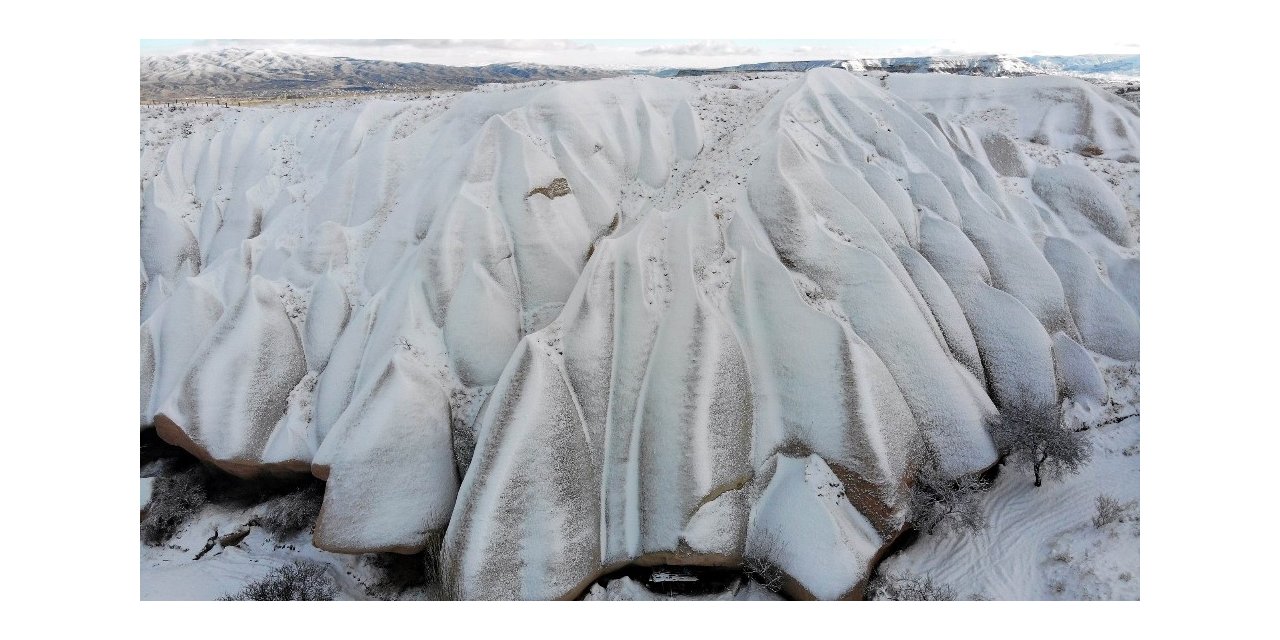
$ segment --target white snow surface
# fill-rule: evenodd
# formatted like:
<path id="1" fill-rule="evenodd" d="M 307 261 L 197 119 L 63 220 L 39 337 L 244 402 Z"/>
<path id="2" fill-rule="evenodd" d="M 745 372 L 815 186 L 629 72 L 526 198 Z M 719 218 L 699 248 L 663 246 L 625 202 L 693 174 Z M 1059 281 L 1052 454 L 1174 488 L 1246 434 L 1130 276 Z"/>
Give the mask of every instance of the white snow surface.
<path id="1" fill-rule="evenodd" d="M 1092 460 L 1079 474 L 1066 477 L 1063 481 L 1034 488 L 1030 473 L 1006 467 L 992 488 L 982 497 L 982 508 L 988 519 L 988 527 L 980 533 L 924 535 L 906 550 L 885 560 L 878 568 L 879 573 L 928 575 L 936 582 L 953 587 L 961 598 L 976 596 L 997 600 L 1138 600 L 1140 587 L 1139 450 L 1140 417 L 1130 417 L 1120 422 L 1092 428 L 1088 433 L 1092 449 Z M 1099 495 L 1107 495 L 1126 505 L 1124 520 L 1097 527 L 1092 521 Z"/>
<path id="2" fill-rule="evenodd" d="M 1140 443 L 1140 375 L 1136 363 L 1123 363 L 1101 356 L 1092 356 L 1078 345 L 1063 349 L 1078 349 L 1093 372 L 1071 374 L 1080 377 L 1098 376 L 1098 389 L 1088 389 L 1102 398 L 1088 398 L 1082 407 L 1080 395 L 1063 402 L 1075 403 L 1069 413 L 1073 428 L 1083 429 L 1092 450 L 1089 462 L 1079 473 L 1035 488 L 1029 470 L 1005 466 L 991 489 L 981 495 L 980 505 L 989 525 L 979 533 L 940 532 L 933 535 L 922 534 L 915 544 L 886 559 L 877 569 L 880 574 L 928 576 L 935 582 L 952 587 L 961 599 L 1028 600 L 1138 600 L 1140 593 L 1140 503 L 1139 499 Z M 1123 506 L 1121 520 L 1097 526 L 1094 522 L 1098 496 L 1108 496 Z M 1087 367 L 1074 356 L 1066 356 L 1070 367 Z M 1055 335 L 1055 346 L 1064 342 L 1065 336 Z"/>
<path id="3" fill-rule="evenodd" d="M 148 477 L 140 478 L 140 509 L 146 509 L 151 500 L 154 478 Z"/>
<path id="4" fill-rule="evenodd" d="M 853 590 L 863 578 L 867 566 L 884 541 L 871 522 L 850 503 L 840 480 L 817 454 L 804 459 L 782 455 L 777 458 L 776 471 L 754 509 L 746 549 L 747 554 L 772 562 L 805 587 L 811 596 L 827 600 L 837 599 Z"/>
<path id="5" fill-rule="evenodd" d="M 172 423 L 181 445 L 239 475 L 308 469 L 329 482 L 314 543 L 338 551 L 421 550 L 431 534 L 443 532 L 454 598 L 547 598 L 578 596 L 599 574 L 646 556 L 739 558 L 765 530 L 788 552 L 777 560 L 811 596 L 851 595 L 905 517 L 904 479 L 916 441 L 927 439 L 952 474 L 983 470 L 997 459 L 985 426 L 1000 410 L 1058 405 L 1066 394 L 1104 404 L 1080 357 L 1098 353 L 1120 366 L 1137 360 L 1137 108 L 1071 78 L 868 77 L 826 67 L 800 73 L 726 74 L 686 79 L 630 78 L 485 88 L 468 93 L 241 108 L 142 107 L 141 424 Z M 842 498 L 824 497 L 817 474 Z"/>
<path id="6" fill-rule="evenodd" d="M 695 552 L 732 555 L 743 548 L 747 525 L 747 498 L 746 491 L 742 489 L 734 489 L 721 494 L 700 507 L 690 518 L 681 537 L 684 543 Z"/>

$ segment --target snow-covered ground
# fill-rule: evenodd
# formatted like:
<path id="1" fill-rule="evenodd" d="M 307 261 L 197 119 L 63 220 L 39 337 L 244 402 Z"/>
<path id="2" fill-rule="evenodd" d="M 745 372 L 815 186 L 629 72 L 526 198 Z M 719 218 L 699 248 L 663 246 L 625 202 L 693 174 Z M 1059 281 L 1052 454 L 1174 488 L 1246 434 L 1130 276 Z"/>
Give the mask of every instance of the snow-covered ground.
<path id="1" fill-rule="evenodd" d="M 1139 499 L 1140 431 L 1138 376 L 1120 365 L 1107 369 L 1113 402 L 1087 432 L 1092 450 L 1091 462 L 1078 473 L 1034 488 L 1030 472 L 1007 466 L 980 501 L 989 526 L 979 533 L 921 535 L 915 544 L 881 563 L 879 573 L 932 577 L 937 582 L 952 587 L 961 598 L 978 597 L 995 600 L 1138 600 L 1140 593 L 1140 503 Z M 1098 496 L 1109 496 L 1124 505 L 1122 520 L 1095 526 Z"/>
<path id="2" fill-rule="evenodd" d="M 279 538 L 259 527 L 248 527 L 250 533 L 236 544 L 224 547 L 216 543 L 205 553 L 201 554 L 210 540 L 240 530 L 254 515 L 254 508 L 207 506 L 174 537 L 162 546 L 141 545 L 141 600 L 215 600 L 236 594 L 249 584 L 267 576 L 271 571 L 298 561 L 323 566 L 336 592 L 334 600 L 431 599 L 439 599 L 439 594 L 421 585 L 403 590 L 387 585 L 386 571 L 372 555 L 331 553 L 313 547 L 310 530 Z"/>
<path id="3" fill-rule="evenodd" d="M 670 79 L 636 77 L 242 107 L 141 107 L 141 424 L 235 476 L 309 473 L 328 482 L 313 538 L 275 540 L 254 528 L 242 542 L 195 557 L 214 533 L 249 521 L 248 511 L 209 506 L 166 547 L 142 547 L 144 597 L 214 597 L 299 557 L 327 565 L 344 598 L 369 597 L 366 552 L 418 553 L 440 534 L 453 598 L 556 598 L 582 596 L 600 576 L 640 560 L 734 566 L 756 555 L 784 570 L 792 597 L 858 596 L 875 559 L 907 521 L 908 481 L 924 447 L 950 476 L 983 470 L 998 459 L 988 426 L 1000 419 L 1066 412 L 1068 428 L 1088 427 L 1093 460 L 1078 476 L 1039 488 L 1009 467 L 982 500 L 992 526 L 983 535 L 926 537 L 882 568 L 926 574 L 968 593 L 1000 598 L 1135 598 L 1138 584 L 1135 519 L 1089 530 L 1093 501 L 1103 492 L 1125 502 L 1137 498 L 1137 410 L 1140 215 L 1138 107 L 1085 81 L 1060 77 L 996 78 L 853 72 L 825 67 L 804 73 L 752 72 Z M 639 593 L 611 582 L 599 596 Z"/>

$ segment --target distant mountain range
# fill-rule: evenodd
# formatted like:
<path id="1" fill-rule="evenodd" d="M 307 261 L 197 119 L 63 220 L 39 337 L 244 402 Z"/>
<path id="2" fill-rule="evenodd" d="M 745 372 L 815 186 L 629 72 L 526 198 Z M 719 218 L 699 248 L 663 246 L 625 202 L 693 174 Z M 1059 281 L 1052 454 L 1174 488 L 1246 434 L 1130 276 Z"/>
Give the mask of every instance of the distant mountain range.
<path id="1" fill-rule="evenodd" d="M 517 63 L 468 67 L 290 54 L 263 50 L 226 49 L 204 53 L 143 57 L 141 61 L 141 98 L 145 100 L 186 99 L 202 97 L 279 97 L 400 90 L 465 89 L 488 83 L 521 82 L 536 80 L 585 80 L 628 74 L 624 71 Z"/>
<path id="2" fill-rule="evenodd" d="M 832 67 L 855 71 L 874 70 L 898 73 L 944 73 L 1001 77 L 1037 75 L 1068 75 L 1104 77 L 1108 79 L 1137 79 L 1140 71 L 1139 55 L 1028 56 L 982 55 L 978 56 L 951 56 L 839 59 L 755 63 L 715 69 L 672 69 L 660 71 L 657 75 L 672 76 L 701 75 L 730 72 L 805 71 L 815 68 Z"/>
<path id="3" fill-rule="evenodd" d="M 737 72 L 799 72 L 828 66 L 853 71 L 882 71 L 898 73 L 944 73 L 991 76 L 1069 75 L 1111 80 L 1135 80 L 1140 72 L 1138 55 L 1035 56 L 1023 57 L 1000 55 L 845 59 L 767 62 L 714 69 L 671 68 L 618 70 L 516 63 L 466 67 L 291 54 L 273 51 L 234 48 L 193 54 L 141 58 L 140 97 L 149 101 L 209 98 L 273 98 L 388 91 L 461 90 L 489 83 L 507 83 L 540 80 L 585 80 L 639 74 L 668 77 Z"/>

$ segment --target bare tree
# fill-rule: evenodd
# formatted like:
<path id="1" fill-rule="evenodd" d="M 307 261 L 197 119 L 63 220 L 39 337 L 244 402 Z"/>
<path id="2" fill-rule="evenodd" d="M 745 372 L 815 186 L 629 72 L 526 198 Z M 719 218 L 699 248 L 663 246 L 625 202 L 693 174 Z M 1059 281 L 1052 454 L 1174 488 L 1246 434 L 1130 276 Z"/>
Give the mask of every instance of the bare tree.
<path id="1" fill-rule="evenodd" d="M 1065 427 L 1061 414 L 1056 409 L 1042 409 L 1029 416 L 1017 414 L 1002 417 L 992 429 L 992 435 L 998 448 L 1007 456 L 1007 460 L 1013 464 L 1031 468 L 1034 474 L 1034 486 L 1040 487 L 1044 478 L 1059 479 L 1066 473 L 1077 473 L 1088 461 L 1091 455 L 1090 445 L 1084 433 L 1071 431 Z"/>
<path id="2" fill-rule="evenodd" d="M 938 527 L 960 533 L 967 531 L 977 532 L 986 527 L 986 519 L 978 500 L 980 493 L 988 489 L 989 483 L 976 473 L 965 474 L 955 478 L 949 477 L 941 471 L 938 457 L 934 449 L 926 444 L 919 447 L 918 462 L 911 486 L 909 509 L 911 522 L 915 528 L 932 536 Z"/>

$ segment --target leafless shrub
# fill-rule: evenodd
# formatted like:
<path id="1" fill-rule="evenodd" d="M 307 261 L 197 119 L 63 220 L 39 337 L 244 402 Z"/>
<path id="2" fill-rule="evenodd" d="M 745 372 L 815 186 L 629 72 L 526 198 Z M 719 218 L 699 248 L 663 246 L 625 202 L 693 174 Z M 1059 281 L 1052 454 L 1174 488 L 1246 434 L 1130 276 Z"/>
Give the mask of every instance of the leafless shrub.
<path id="1" fill-rule="evenodd" d="M 929 575 L 924 576 L 902 573 L 900 574 L 886 574 L 878 576 L 869 584 L 869 592 L 872 600 L 905 601 L 952 601 L 957 599 L 957 594 L 954 588 L 942 583 L 935 583 Z"/>
<path id="2" fill-rule="evenodd" d="M 402 599 L 409 590 L 423 590 L 415 596 L 434 600 L 446 595 L 443 591 L 443 576 L 440 565 L 443 536 L 442 532 L 429 534 L 425 549 L 415 554 L 379 553 L 367 554 L 364 558 L 368 565 L 378 569 L 380 574 L 374 583 L 366 587 L 368 594 L 373 597 L 383 599 Z"/>
<path id="3" fill-rule="evenodd" d="M 258 517 L 256 524 L 279 537 L 287 537 L 312 527 L 321 509 L 324 492 L 323 485 L 313 484 L 293 492 L 273 499 L 266 503 L 263 515 Z"/>
<path id="4" fill-rule="evenodd" d="M 744 574 L 771 592 L 777 592 L 781 590 L 785 577 L 783 570 L 775 563 L 774 558 L 780 557 L 781 545 L 775 535 L 771 532 L 764 532 L 757 535 L 744 558 L 743 563 Z"/>
<path id="5" fill-rule="evenodd" d="M 1120 502 L 1116 499 L 1109 495 L 1103 494 L 1096 497 L 1096 512 L 1092 519 L 1093 523 L 1096 528 L 1101 528 L 1110 523 L 1115 522 L 1122 521 L 1127 505 Z"/>
<path id="6" fill-rule="evenodd" d="M 188 469 L 170 476 L 158 476 L 154 479 L 150 504 L 140 526 L 142 541 L 150 545 L 159 545 L 173 537 L 184 523 L 197 513 L 208 502 L 206 473 L 201 466 L 193 466 Z"/>
<path id="7" fill-rule="evenodd" d="M 938 457 L 931 447 L 925 445 L 920 448 L 918 464 L 911 488 L 909 508 L 910 518 L 914 527 L 932 536 L 939 527 L 959 533 L 967 531 L 978 532 L 986 527 L 986 519 L 978 500 L 981 493 L 987 489 L 988 484 L 978 473 L 964 474 L 957 478 L 950 478 L 940 471 Z"/>
<path id="8" fill-rule="evenodd" d="M 262 578 L 245 586 L 240 592 L 223 596 L 220 600 L 240 601 L 245 600 L 281 601 L 286 600 L 302 601 L 331 600 L 338 592 L 324 565 L 296 561 L 288 565 L 275 569 Z"/>

